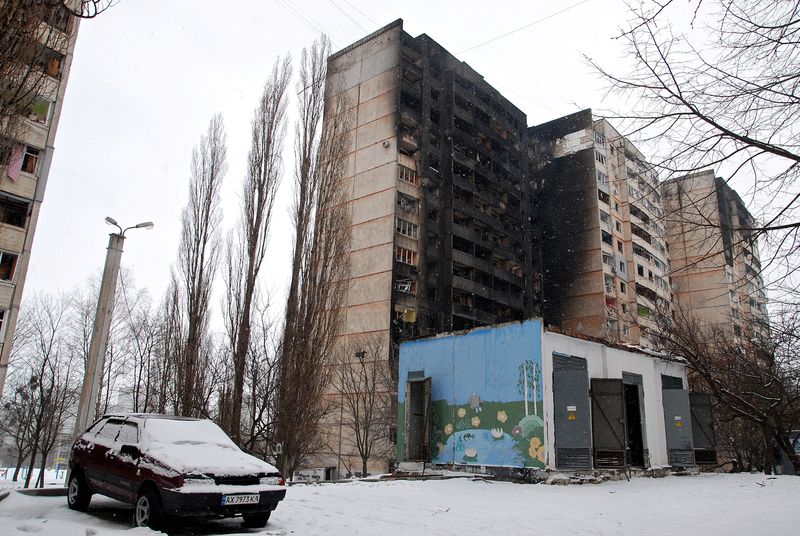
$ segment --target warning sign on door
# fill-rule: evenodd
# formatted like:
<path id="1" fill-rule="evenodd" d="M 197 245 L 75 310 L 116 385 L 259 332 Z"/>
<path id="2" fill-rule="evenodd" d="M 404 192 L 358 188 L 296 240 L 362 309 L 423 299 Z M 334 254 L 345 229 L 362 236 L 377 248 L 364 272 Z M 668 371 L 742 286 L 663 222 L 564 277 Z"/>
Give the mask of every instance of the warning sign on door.
<path id="1" fill-rule="evenodd" d="M 573 421 L 576 420 L 576 416 L 575 413 L 570 412 L 568 415 L 568 419 L 569 421 Z"/>

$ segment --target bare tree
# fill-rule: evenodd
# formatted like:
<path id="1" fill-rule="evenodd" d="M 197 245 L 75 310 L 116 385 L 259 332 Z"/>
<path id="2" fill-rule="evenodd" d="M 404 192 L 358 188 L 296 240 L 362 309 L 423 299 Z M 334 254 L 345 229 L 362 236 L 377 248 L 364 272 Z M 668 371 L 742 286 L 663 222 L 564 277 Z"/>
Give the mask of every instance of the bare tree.
<path id="1" fill-rule="evenodd" d="M 223 426 L 235 442 L 241 443 L 242 402 L 248 354 L 251 348 L 252 325 L 254 306 L 259 298 L 258 281 L 266 251 L 273 207 L 282 172 L 282 158 L 283 144 L 286 132 L 287 89 L 291 78 L 291 59 L 287 57 L 277 61 L 265 85 L 251 125 L 251 146 L 248 158 L 248 170 L 242 186 L 241 214 L 238 228 L 230 243 L 226 260 L 228 290 L 226 298 L 226 316 L 232 356 L 233 374 L 229 402 L 223 409 Z"/>
<path id="2" fill-rule="evenodd" d="M 298 89 L 300 97 L 296 145 L 295 200 L 293 211 L 295 238 L 291 278 L 283 333 L 276 415 L 276 441 L 283 445 L 279 463 L 285 475 L 290 476 L 308 454 L 321 449 L 320 425 L 332 408 L 323 395 L 329 383 L 329 362 L 336 338 L 343 324 L 343 312 L 349 272 L 350 218 L 342 183 L 344 177 L 350 119 L 341 96 L 329 99 L 328 119 L 322 123 L 325 101 L 326 59 L 330 49 L 328 39 L 322 38 L 302 53 Z"/>
<path id="3" fill-rule="evenodd" d="M 800 121 L 800 103 L 797 74 L 800 50 L 797 44 L 797 33 L 800 29 L 800 2 L 776 0 L 689 0 L 695 15 L 690 28 L 678 29 L 676 15 L 686 11 L 686 4 L 667 0 L 647 0 L 632 9 L 633 19 L 622 36 L 635 63 L 629 74 L 615 74 L 596 66 L 611 82 L 613 87 L 634 104 L 634 110 L 618 115 L 630 134 L 646 145 L 651 144 L 660 157 L 653 161 L 664 179 L 709 168 L 722 168 L 729 180 L 746 179 L 751 185 L 749 196 L 764 206 L 757 216 L 760 223 L 744 223 L 737 228 L 752 241 L 765 236 L 770 255 L 765 265 L 773 268 L 774 278 L 793 291 L 798 290 L 796 252 L 800 225 Z M 700 20 L 711 21 L 706 27 L 699 27 Z"/>
<path id="4" fill-rule="evenodd" d="M 28 337 L 21 345 L 14 366 L 20 370 L 19 376 L 27 385 L 24 389 L 29 391 L 28 401 L 33 407 L 28 440 L 30 444 L 29 463 L 25 486 L 30 486 L 32 474 L 38 459 L 40 468 L 38 485 L 44 486 L 43 475 L 48 456 L 56 443 L 78 395 L 77 383 L 78 357 L 72 353 L 66 342 L 65 323 L 69 302 L 67 297 L 34 296 L 23 311 L 22 323 L 27 324 Z"/>
<path id="5" fill-rule="evenodd" d="M 369 336 L 362 340 L 340 345 L 338 350 L 339 360 L 335 367 L 334 377 L 340 408 L 340 426 L 348 431 L 346 440 L 342 439 L 342 446 L 357 453 L 362 465 L 362 476 L 368 475 L 368 460 L 374 456 L 385 457 L 391 454 L 390 428 L 395 420 L 393 401 L 395 393 L 389 363 L 385 357 L 386 340 L 376 336 Z"/>
<path id="6" fill-rule="evenodd" d="M 696 389 L 709 391 L 716 399 L 725 420 L 745 423 L 745 436 L 753 436 L 754 426 L 760 436 L 764 454 L 763 467 L 768 474 L 772 469 L 773 444 L 777 444 L 788 456 L 800 475 L 800 459 L 790 445 L 789 434 L 800 422 L 800 361 L 797 357 L 800 346 L 800 309 L 796 308 L 776 317 L 770 328 L 769 335 L 734 340 L 721 326 L 700 322 L 692 312 L 677 308 L 673 320 L 663 315 L 660 328 L 662 344 L 668 354 L 685 360 Z M 745 445 L 734 436 L 730 439 L 735 452 Z M 725 429 L 736 434 L 729 424 Z"/>
<path id="7" fill-rule="evenodd" d="M 189 197 L 182 214 L 182 228 L 178 262 L 182 313 L 185 317 L 185 339 L 179 353 L 180 359 L 177 369 L 176 408 L 179 414 L 190 416 L 199 415 L 203 406 L 203 365 L 208 356 L 208 326 L 209 302 L 218 259 L 218 229 L 221 218 L 221 211 L 219 207 L 219 193 L 222 181 L 227 169 L 226 156 L 226 136 L 221 115 L 215 115 L 211 120 L 208 130 L 193 153 Z"/>

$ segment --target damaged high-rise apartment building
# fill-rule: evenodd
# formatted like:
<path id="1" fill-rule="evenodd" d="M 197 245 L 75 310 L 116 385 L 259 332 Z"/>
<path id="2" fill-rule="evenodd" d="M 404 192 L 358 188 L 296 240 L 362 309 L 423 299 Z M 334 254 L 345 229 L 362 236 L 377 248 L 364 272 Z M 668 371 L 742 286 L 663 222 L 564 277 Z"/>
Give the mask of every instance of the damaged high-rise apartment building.
<path id="1" fill-rule="evenodd" d="M 672 298 L 669 280 L 670 259 L 663 220 L 662 200 L 657 177 L 645 158 L 630 141 L 619 134 L 606 120 L 595 118 L 589 109 L 530 128 L 528 133 L 534 153 L 532 177 L 540 185 L 539 220 L 542 242 L 544 300 L 543 311 L 546 322 L 560 327 L 565 332 L 646 347 L 656 346 L 656 313 L 668 314 Z"/>
<path id="2" fill-rule="evenodd" d="M 353 347 L 366 340 L 380 340 L 382 358 L 396 365 L 397 345 L 402 340 L 534 317 L 542 317 L 546 328 L 581 337 L 648 348 L 657 347 L 656 314 L 670 314 L 674 292 L 669 279 L 670 252 L 663 220 L 663 201 L 658 178 L 644 156 L 606 121 L 586 110 L 528 128 L 526 115 L 473 70 L 425 34 L 411 37 L 400 19 L 329 57 L 326 99 L 343 98 L 352 120 L 345 184 L 351 217 L 350 280 L 340 341 Z M 342 459 L 354 459 L 341 414 L 327 423 L 328 453 L 317 453 L 310 466 L 342 469 Z M 386 460 L 375 460 L 374 470 L 386 469 Z M 331 386 L 330 398 L 339 396 Z"/>
<path id="3" fill-rule="evenodd" d="M 351 280 L 347 298 L 343 337 L 351 342 L 367 336 L 383 338 L 386 358 L 400 339 L 538 316 L 540 259 L 534 228 L 529 225 L 534 208 L 528 176 L 527 117 L 478 74 L 426 35 L 409 36 L 400 19 L 329 57 L 326 97 L 343 94 L 354 118 L 346 184 L 352 215 Z M 322 462 L 336 465 L 334 456 Z"/>
<path id="4" fill-rule="evenodd" d="M 3 122 L 0 147 L 0 342 L 0 394 L 2 394 L 20 304 L 41 204 L 43 200 L 54 148 L 54 142 L 76 39 L 79 19 L 71 15 L 57 2 L 51 9 L 41 6 L 32 12 L 41 17 L 38 43 L 21 45 L 20 57 L 29 57 L 29 62 L 9 71 L 15 76 L 3 85 L 5 106 L 21 108 L 18 119 Z M 72 8 L 79 8 L 75 2 L 68 2 Z M 15 37 L 11 36 L 6 42 L 14 42 Z"/>

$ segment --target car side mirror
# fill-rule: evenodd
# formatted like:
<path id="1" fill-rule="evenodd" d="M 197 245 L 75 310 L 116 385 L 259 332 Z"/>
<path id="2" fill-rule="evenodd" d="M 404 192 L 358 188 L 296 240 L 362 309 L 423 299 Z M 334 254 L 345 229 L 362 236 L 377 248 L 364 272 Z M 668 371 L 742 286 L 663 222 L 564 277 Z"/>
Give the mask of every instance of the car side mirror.
<path id="1" fill-rule="evenodd" d="M 135 460 L 141 457 L 141 452 L 137 446 L 133 445 L 122 445 L 120 449 L 120 454 L 129 456 Z"/>

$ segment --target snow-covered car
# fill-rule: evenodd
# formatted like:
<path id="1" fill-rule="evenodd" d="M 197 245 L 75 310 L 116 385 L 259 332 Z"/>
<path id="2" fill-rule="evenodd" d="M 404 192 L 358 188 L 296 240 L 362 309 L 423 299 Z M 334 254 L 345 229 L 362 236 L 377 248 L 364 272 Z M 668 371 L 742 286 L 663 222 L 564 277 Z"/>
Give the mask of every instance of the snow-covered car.
<path id="1" fill-rule="evenodd" d="M 88 507 L 92 494 L 97 493 L 135 505 L 134 525 L 155 528 L 161 526 L 167 517 L 226 517 L 242 515 L 245 527 L 258 528 L 265 526 L 272 511 L 285 496 L 286 490 L 284 480 L 274 466 L 244 452 L 215 424 L 208 420 L 152 414 L 115 414 L 104 416 L 77 438 L 71 450 L 68 489 L 68 505 L 71 509 L 85 511 Z"/>

